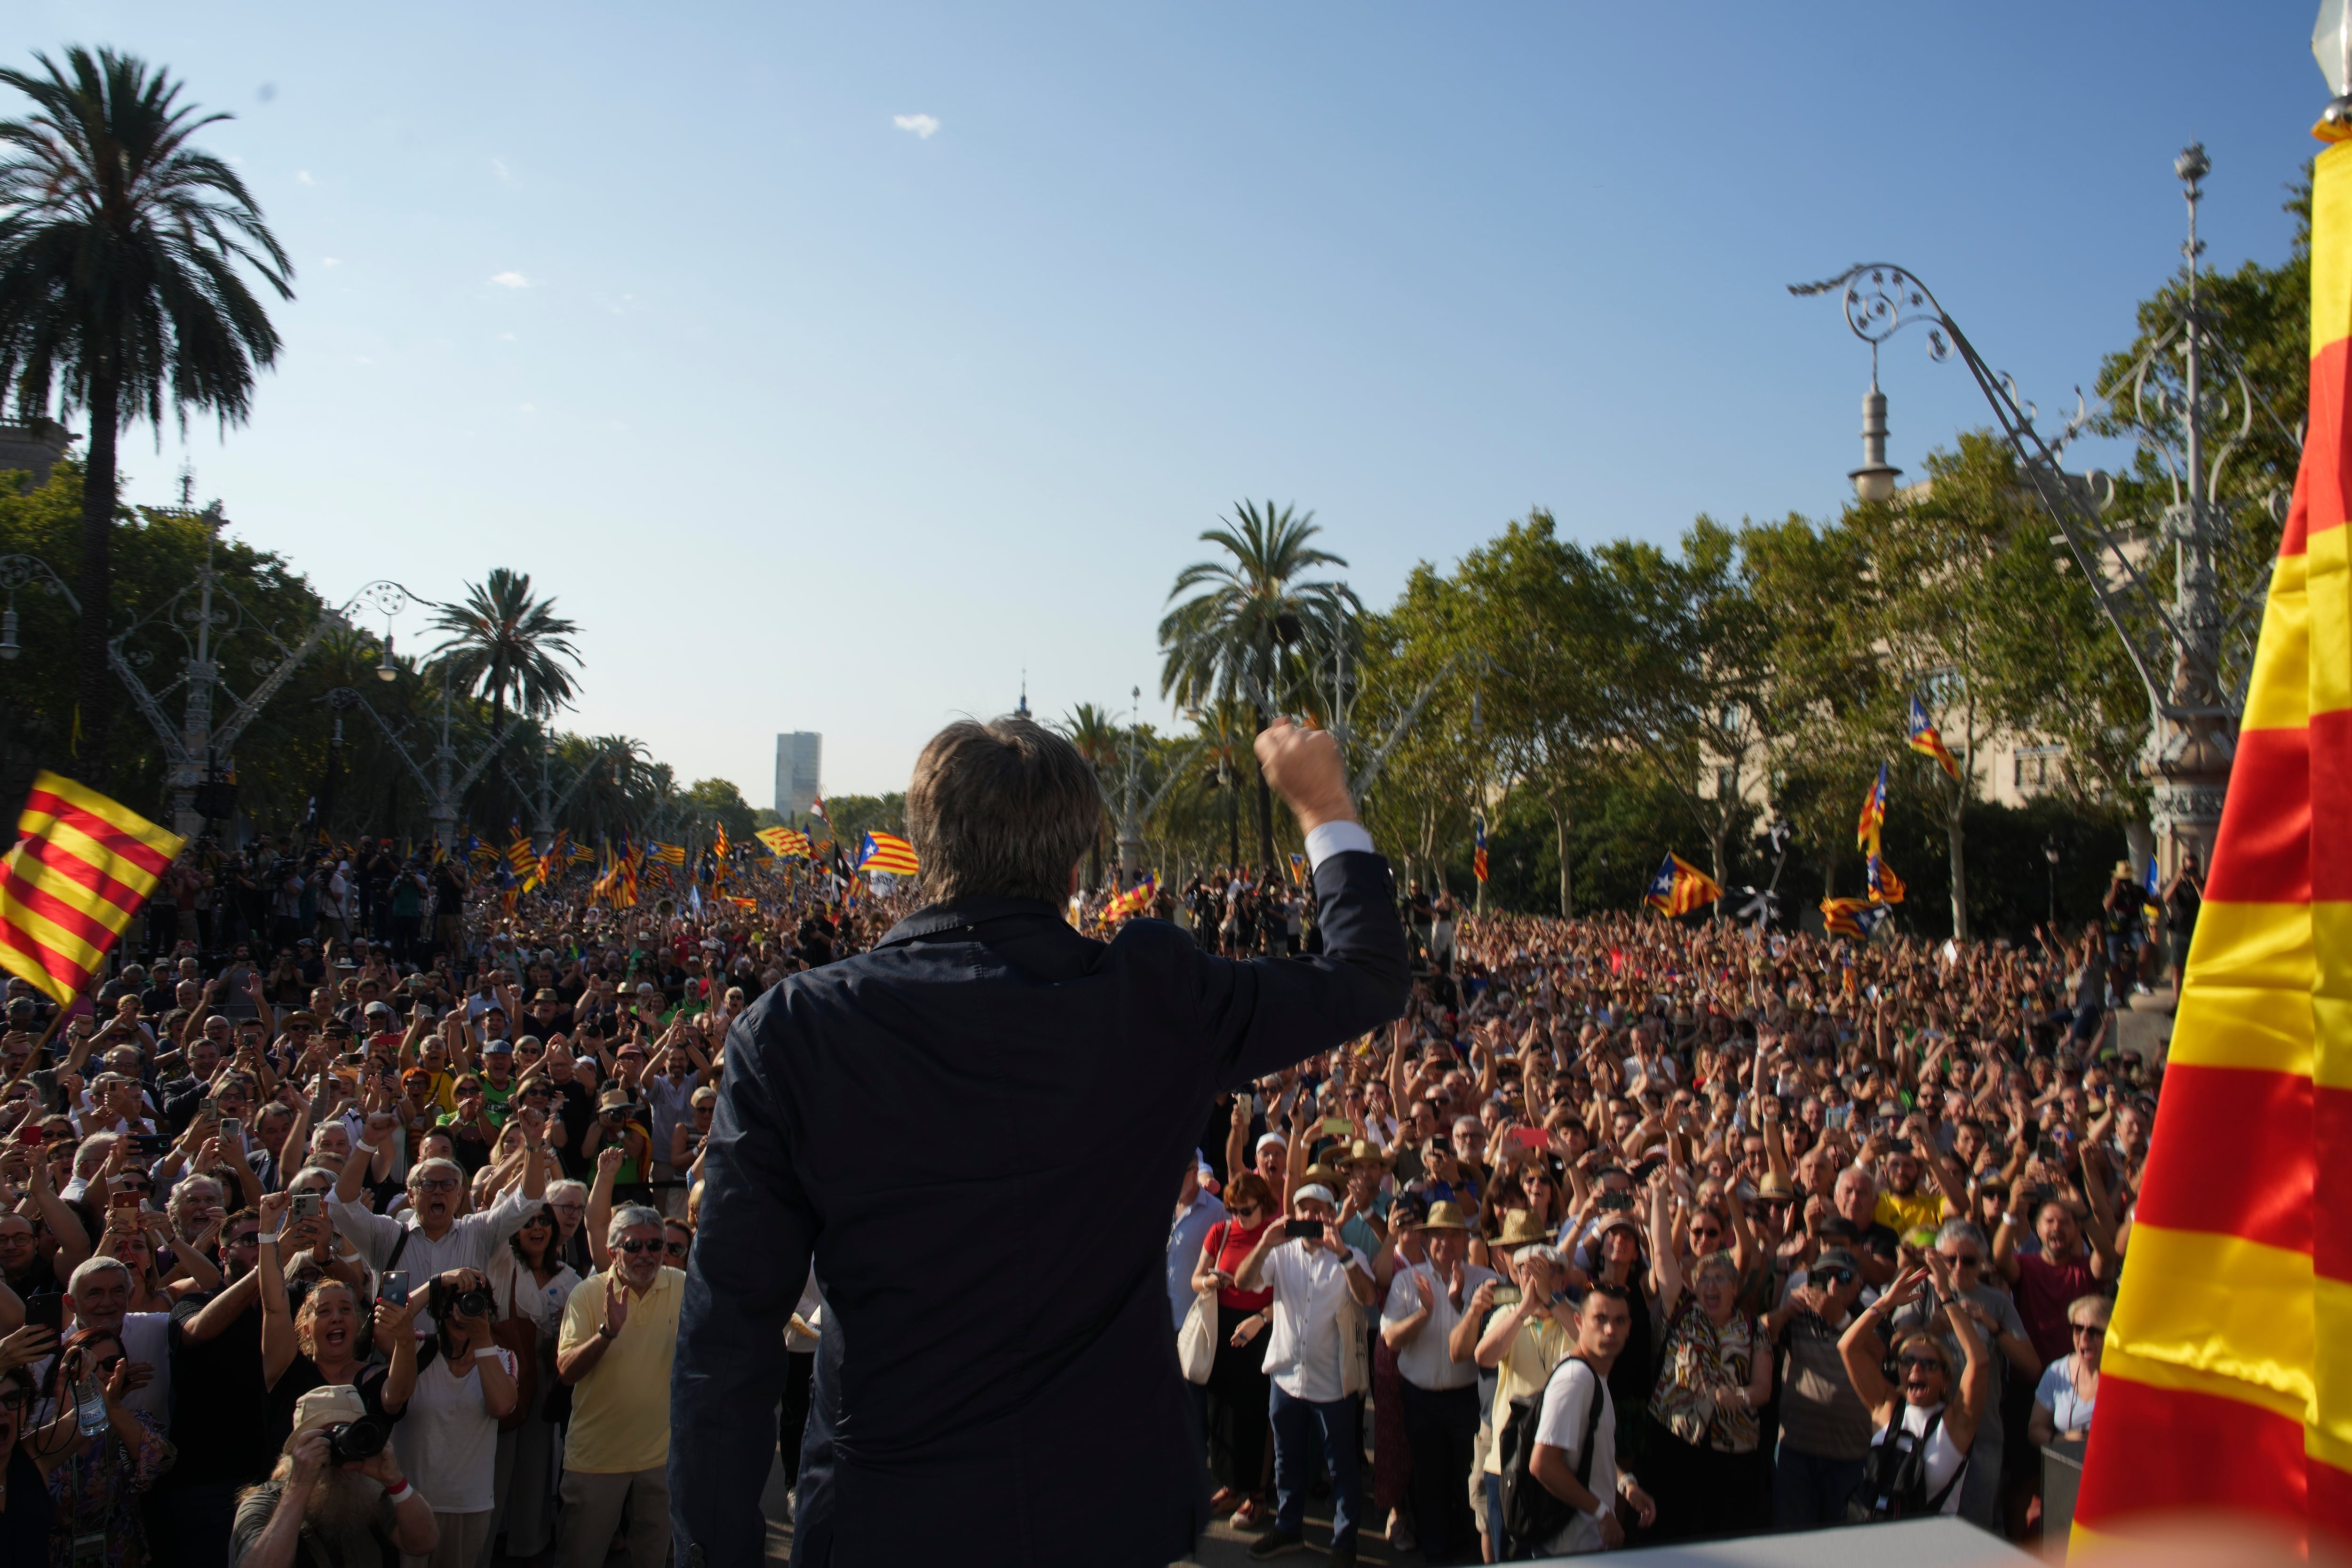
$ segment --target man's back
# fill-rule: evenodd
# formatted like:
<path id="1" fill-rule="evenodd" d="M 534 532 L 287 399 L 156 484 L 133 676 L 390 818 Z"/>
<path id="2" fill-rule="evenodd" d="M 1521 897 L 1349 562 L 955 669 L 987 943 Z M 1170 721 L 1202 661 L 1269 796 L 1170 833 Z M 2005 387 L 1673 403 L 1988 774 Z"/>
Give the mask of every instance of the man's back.
<path id="1" fill-rule="evenodd" d="M 1173 926 L 1139 920 L 1108 944 L 1079 936 L 1044 901 L 978 898 L 923 911 L 867 953 L 792 979 L 759 1000 L 731 1035 L 673 1415 L 680 1451 L 673 1485 L 748 1486 L 746 1497 L 718 1496 L 733 1527 L 759 1491 L 756 1479 L 719 1477 L 735 1428 L 703 1419 L 699 1380 L 781 1375 L 781 1344 L 763 1355 L 767 1320 L 791 1308 L 811 1246 L 827 1306 L 796 1526 L 797 1561 L 850 1564 L 923 1560 L 957 1522 L 992 1521 L 982 1562 L 1164 1563 L 1187 1552 L 1207 1517 L 1199 1443 L 1174 1362 L 1164 1282 L 1167 1215 L 1214 1094 L 1370 1029 L 1399 1012 L 1409 979 L 1383 860 L 1340 852 L 1318 868 L 1332 951 L 1319 961 L 1239 963 L 1209 958 Z M 680 1521 L 714 1564 L 737 1562 L 737 1529 L 717 1539 L 695 1500 L 681 1500 Z"/>

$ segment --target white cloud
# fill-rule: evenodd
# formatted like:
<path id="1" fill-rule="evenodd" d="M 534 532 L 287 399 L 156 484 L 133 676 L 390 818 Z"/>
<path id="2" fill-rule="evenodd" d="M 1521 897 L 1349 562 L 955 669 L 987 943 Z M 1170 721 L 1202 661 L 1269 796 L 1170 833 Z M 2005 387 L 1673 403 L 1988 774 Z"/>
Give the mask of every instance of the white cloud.
<path id="1" fill-rule="evenodd" d="M 328 268 L 337 267 L 341 264 L 341 258 L 331 257 L 321 258 L 321 265 Z"/>
<path id="2" fill-rule="evenodd" d="M 508 166 L 501 159 L 492 158 L 490 163 L 498 178 L 501 181 L 510 184 L 516 183 Z"/>
<path id="3" fill-rule="evenodd" d="M 298 184 L 307 186 L 315 185 L 316 182 L 308 170 L 298 170 L 296 175 Z"/>
<path id="4" fill-rule="evenodd" d="M 518 334 L 512 331 L 508 331 L 499 334 L 499 341 L 507 342 L 518 341 Z"/>
<path id="5" fill-rule="evenodd" d="M 896 127 L 912 132 L 919 139 L 929 140 L 940 128 L 940 121 L 933 116 L 927 113 L 893 115 L 893 122 Z"/>
<path id="6" fill-rule="evenodd" d="M 519 271 L 508 270 L 493 276 L 488 281 L 506 288 L 520 289 L 530 287 L 530 280 Z"/>
<path id="7" fill-rule="evenodd" d="M 535 411 L 535 405 L 530 403 L 524 403 L 520 405 L 520 411 L 528 413 Z"/>

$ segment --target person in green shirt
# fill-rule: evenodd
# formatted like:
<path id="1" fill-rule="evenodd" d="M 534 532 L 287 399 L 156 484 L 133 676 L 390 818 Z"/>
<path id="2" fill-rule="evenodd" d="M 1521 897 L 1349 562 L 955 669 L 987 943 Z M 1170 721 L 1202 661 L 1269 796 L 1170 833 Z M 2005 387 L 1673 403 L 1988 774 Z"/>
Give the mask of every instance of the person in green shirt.
<path id="1" fill-rule="evenodd" d="M 482 1051 L 480 1081 L 482 1097 L 494 1127 L 503 1128 L 509 1114 L 510 1102 L 518 1086 L 513 1068 L 514 1058 L 512 1043 L 504 1039 L 495 1039 L 486 1043 Z"/>

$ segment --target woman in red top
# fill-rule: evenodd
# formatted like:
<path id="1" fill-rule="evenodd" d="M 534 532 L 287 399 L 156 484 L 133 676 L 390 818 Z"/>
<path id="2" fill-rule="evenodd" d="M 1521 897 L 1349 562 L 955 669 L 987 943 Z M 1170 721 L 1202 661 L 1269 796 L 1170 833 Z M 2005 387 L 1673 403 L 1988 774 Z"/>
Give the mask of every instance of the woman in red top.
<path id="1" fill-rule="evenodd" d="M 1192 1282 L 1196 1292 L 1214 1287 L 1218 1293 L 1218 1342 L 1207 1390 L 1209 1460 L 1219 1489 L 1212 1500 L 1214 1512 L 1238 1505 L 1233 1522 L 1241 1526 L 1267 1522 L 1272 1516 L 1264 1497 L 1269 1399 L 1263 1346 L 1256 1342 L 1271 1310 L 1272 1289 L 1244 1292 L 1234 1288 L 1234 1277 L 1276 1215 L 1271 1187 L 1257 1173 L 1244 1173 L 1234 1179 L 1223 1196 L 1231 1219 L 1213 1226 L 1204 1237 L 1202 1255 Z"/>

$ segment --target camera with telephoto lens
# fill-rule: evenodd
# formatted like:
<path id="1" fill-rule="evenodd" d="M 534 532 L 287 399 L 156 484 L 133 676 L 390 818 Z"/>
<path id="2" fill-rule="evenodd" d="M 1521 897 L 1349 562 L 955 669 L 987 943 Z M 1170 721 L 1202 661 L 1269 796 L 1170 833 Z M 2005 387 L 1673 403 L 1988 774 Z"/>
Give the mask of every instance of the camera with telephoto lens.
<path id="1" fill-rule="evenodd" d="M 491 1292 L 486 1288 L 454 1289 L 436 1278 L 432 1283 L 429 1292 L 429 1303 L 436 1319 L 449 1316 L 486 1319 L 492 1313 L 495 1304 Z"/>
<path id="2" fill-rule="evenodd" d="M 371 1420 L 337 1423 L 323 1428 L 331 1458 L 338 1464 L 361 1462 L 375 1457 L 385 1446 L 389 1433 L 384 1426 Z"/>

